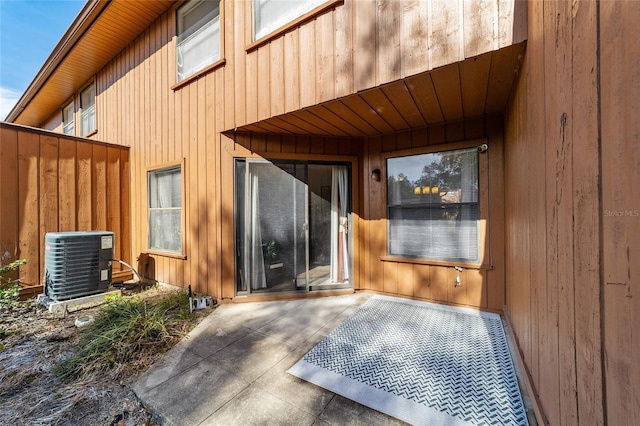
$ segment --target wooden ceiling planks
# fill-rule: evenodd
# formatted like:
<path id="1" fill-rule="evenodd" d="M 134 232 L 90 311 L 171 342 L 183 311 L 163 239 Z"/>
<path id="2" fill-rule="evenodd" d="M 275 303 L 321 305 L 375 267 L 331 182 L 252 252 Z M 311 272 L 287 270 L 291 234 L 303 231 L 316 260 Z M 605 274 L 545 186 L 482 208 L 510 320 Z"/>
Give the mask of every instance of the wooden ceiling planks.
<path id="1" fill-rule="evenodd" d="M 285 134 L 299 134 L 304 133 L 304 130 L 287 120 L 277 116 L 272 118 L 268 120 L 270 123 L 283 129 Z"/>
<path id="2" fill-rule="evenodd" d="M 428 125 L 445 122 L 444 120 L 442 112 L 436 96 L 431 77 L 429 73 L 423 73 L 406 80 L 406 84 L 422 116 Z"/>
<path id="3" fill-rule="evenodd" d="M 343 103 L 353 111 L 357 115 L 366 121 L 371 127 L 375 128 L 378 134 L 385 134 L 394 132 L 395 129 L 388 124 L 361 96 L 360 94 L 349 96 L 343 99 Z M 373 90 L 379 90 L 378 88 Z"/>
<path id="4" fill-rule="evenodd" d="M 381 90 L 401 115 L 404 119 L 407 125 L 412 128 L 424 127 L 427 124 L 420 111 L 407 86 L 403 80 L 382 87 Z"/>
<path id="5" fill-rule="evenodd" d="M 332 101 L 332 102 L 320 105 L 312 110 L 314 114 L 330 123 L 334 126 L 339 128 L 347 134 L 351 136 L 365 136 L 365 133 L 348 121 L 343 117 L 336 114 L 335 109 L 330 106 L 334 104 L 338 101 Z"/>
<path id="6" fill-rule="evenodd" d="M 55 111 L 95 75 L 96 71 L 104 66 L 173 4 L 170 0 L 147 2 L 110 1 L 92 26 L 78 39 L 76 44 L 66 55 L 60 64 L 48 78 L 15 122 L 21 124 L 35 126 L 47 119 L 51 111 Z M 128 25 L 122 25 L 123 19 Z"/>
<path id="7" fill-rule="evenodd" d="M 325 106 L 337 115 L 341 117 L 353 126 L 358 129 L 361 134 L 353 135 L 356 136 L 378 134 L 376 129 L 363 118 L 346 105 L 341 99 L 327 103 Z M 354 97 L 358 95 L 350 95 Z"/>
<path id="8" fill-rule="evenodd" d="M 303 119 L 294 113 L 290 113 L 279 117 L 286 120 L 286 121 L 303 130 L 302 134 L 311 135 L 330 135 L 329 132 L 313 125 Z"/>
<path id="9" fill-rule="evenodd" d="M 377 89 L 367 91 L 361 93 L 361 96 L 373 110 L 375 110 L 378 115 L 396 131 L 408 128 L 409 127 L 407 122 L 399 112 L 397 106 L 392 103 L 381 89 L 382 88 L 375 88 Z"/>
<path id="10" fill-rule="evenodd" d="M 321 129 L 327 134 L 329 135 L 346 136 L 349 134 L 334 126 L 329 122 L 312 113 L 315 109 L 313 109 L 306 109 L 302 110 L 292 113 L 293 114 L 302 120 L 317 128 Z"/>
<path id="11" fill-rule="evenodd" d="M 464 117 L 462 105 L 462 98 L 460 81 L 459 64 L 455 63 L 447 66 L 436 69 L 431 74 L 435 92 L 444 117 L 445 122 L 449 122 L 459 120 Z"/>
<path id="12" fill-rule="evenodd" d="M 485 113 L 484 106 L 485 106 L 491 61 L 491 55 L 483 55 L 463 61 L 460 65 L 460 76 L 461 84 L 463 113 L 465 117 L 479 117 Z"/>
<path id="13" fill-rule="evenodd" d="M 431 125 L 464 120 L 502 112 L 509 96 L 524 49 L 524 43 L 471 58 L 463 61 L 386 84 L 361 92 L 265 120 L 281 129 L 286 134 L 359 137 L 383 135 L 413 128 L 424 128 Z M 262 121 L 250 126 L 241 126 L 242 131 L 255 131 Z"/>
<path id="14" fill-rule="evenodd" d="M 492 53 L 491 68 L 487 90 L 487 99 L 485 107 L 485 113 L 490 114 L 502 112 L 505 107 L 514 82 L 518 74 L 525 47 L 524 43 L 512 45 Z"/>

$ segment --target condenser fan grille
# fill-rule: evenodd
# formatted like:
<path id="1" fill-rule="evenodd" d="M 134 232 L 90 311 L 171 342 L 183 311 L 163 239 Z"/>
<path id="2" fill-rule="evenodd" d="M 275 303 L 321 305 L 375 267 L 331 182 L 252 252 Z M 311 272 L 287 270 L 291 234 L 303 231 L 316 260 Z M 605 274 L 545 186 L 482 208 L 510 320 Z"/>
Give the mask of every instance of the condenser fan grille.
<path id="1" fill-rule="evenodd" d="M 113 257 L 114 233 L 105 231 L 48 233 L 45 237 L 45 293 L 50 299 L 58 301 L 91 295 L 107 291 L 112 278 L 111 264 Z"/>

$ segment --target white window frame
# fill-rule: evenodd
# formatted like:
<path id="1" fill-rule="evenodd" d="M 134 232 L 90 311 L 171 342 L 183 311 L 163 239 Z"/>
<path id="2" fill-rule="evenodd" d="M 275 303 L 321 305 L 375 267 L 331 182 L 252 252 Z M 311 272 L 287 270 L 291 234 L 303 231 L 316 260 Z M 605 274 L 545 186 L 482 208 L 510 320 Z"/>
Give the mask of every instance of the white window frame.
<path id="1" fill-rule="evenodd" d="M 75 135 L 75 123 L 74 125 L 75 119 L 75 104 L 73 100 L 72 100 L 62 108 L 62 133 L 69 135 Z M 68 113 L 70 109 L 70 114 Z"/>
<path id="2" fill-rule="evenodd" d="M 148 220 L 147 245 L 148 251 L 173 256 L 182 257 L 184 250 L 184 192 L 184 161 L 176 163 L 170 163 L 147 170 Z M 172 192 L 165 201 L 167 205 L 159 205 L 158 177 L 171 175 L 171 174 L 178 172 L 180 180 L 178 187 L 181 193 L 176 198 Z M 155 244 L 159 239 L 152 234 L 156 228 L 162 229 L 165 234 L 175 234 L 175 240 L 169 240 L 169 245 Z M 153 225 L 154 217 L 159 218 L 158 214 L 174 214 L 178 212 L 179 216 L 178 220 L 160 223 L 162 218 L 157 219 L 161 225 L 156 227 Z M 168 183 L 172 184 L 171 178 Z"/>
<path id="3" fill-rule="evenodd" d="M 96 115 L 96 97 L 95 82 L 93 82 L 85 87 L 80 93 L 80 108 L 81 114 L 80 127 L 81 135 L 85 136 L 97 130 Z M 87 100 L 86 96 L 87 92 L 90 95 L 88 99 L 90 101 L 87 105 Z"/>
<path id="4" fill-rule="evenodd" d="M 265 37 L 291 22 L 328 2 L 327 0 L 302 0 L 298 1 L 276 0 L 253 0 L 253 40 L 256 41 Z"/>
<path id="5" fill-rule="evenodd" d="M 410 258 L 422 261 L 461 264 L 480 264 L 483 253 L 482 243 L 480 189 L 481 185 L 480 168 L 480 158 L 476 147 L 465 148 L 391 156 L 387 157 L 387 234 L 388 238 L 387 255 L 393 258 Z M 423 168 L 432 157 L 427 156 L 442 154 L 447 155 L 456 153 L 463 154 L 467 159 L 474 155 L 475 161 L 462 166 L 461 189 L 447 191 L 442 186 L 442 179 L 430 178 Z M 468 246 L 449 244 L 456 241 L 460 243 L 467 241 Z M 406 159 L 406 163 L 390 164 L 400 159 Z M 416 179 L 418 169 L 422 171 L 420 177 Z"/>
<path id="6" fill-rule="evenodd" d="M 222 41 L 221 35 L 222 31 L 221 24 L 221 2 L 212 0 L 191 0 L 180 6 L 176 11 L 176 83 L 183 81 L 214 64 L 221 59 Z M 215 6 L 212 12 L 213 14 L 207 22 L 202 20 L 195 24 L 196 28 L 183 28 L 183 18 L 204 3 L 217 3 L 217 8 Z M 193 52 L 200 53 L 199 55 L 195 55 L 191 58 L 194 62 L 190 64 L 184 64 L 187 60 L 184 56 L 190 53 L 189 49 L 193 49 Z M 210 56 L 202 55 L 202 50 L 197 51 L 197 47 L 204 48 L 206 52 L 210 52 Z M 184 33 L 189 33 L 185 38 Z"/>

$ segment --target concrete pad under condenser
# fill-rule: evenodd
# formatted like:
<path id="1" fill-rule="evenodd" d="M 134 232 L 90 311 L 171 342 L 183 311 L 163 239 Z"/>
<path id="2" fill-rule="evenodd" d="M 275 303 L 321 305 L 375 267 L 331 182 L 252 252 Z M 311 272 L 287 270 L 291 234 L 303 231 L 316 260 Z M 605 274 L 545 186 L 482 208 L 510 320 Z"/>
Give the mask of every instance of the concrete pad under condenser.
<path id="1" fill-rule="evenodd" d="M 45 295 L 38 295 L 38 303 L 43 305 L 47 308 L 49 312 L 55 314 L 59 312 L 68 312 L 70 308 L 74 308 L 82 306 L 92 306 L 104 303 L 117 297 L 121 296 L 121 289 L 108 292 L 61 301 L 54 301 L 50 300 L 43 302 L 47 299 Z"/>

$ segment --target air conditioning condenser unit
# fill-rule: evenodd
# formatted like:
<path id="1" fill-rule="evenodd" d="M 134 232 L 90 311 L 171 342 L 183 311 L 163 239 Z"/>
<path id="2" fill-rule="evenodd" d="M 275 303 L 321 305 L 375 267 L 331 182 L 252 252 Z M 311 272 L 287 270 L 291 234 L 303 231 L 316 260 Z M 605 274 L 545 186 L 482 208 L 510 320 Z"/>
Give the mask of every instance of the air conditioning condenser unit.
<path id="1" fill-rule="evenodd" d="M 61 301 L 107 292 L 112 279 L 112 262 L 114 251 L 114 233 L 106 231 L 87 231 L 85 232 L 53 232 L 45 234 L 44 269 L 44 294 L 53 301 Z"/>

